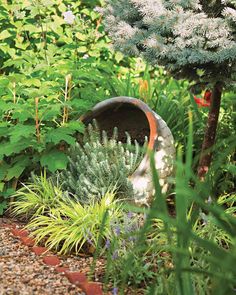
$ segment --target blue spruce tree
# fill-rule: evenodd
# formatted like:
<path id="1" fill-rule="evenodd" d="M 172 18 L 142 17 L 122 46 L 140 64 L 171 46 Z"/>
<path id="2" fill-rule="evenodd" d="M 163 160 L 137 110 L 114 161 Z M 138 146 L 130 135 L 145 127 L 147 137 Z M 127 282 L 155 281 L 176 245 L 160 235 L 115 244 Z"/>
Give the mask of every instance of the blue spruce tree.
<path id="1" fill-rule="evenodd" d="M 104 11 L 105 21 L 105 25 L 110 36 L 114 42 L 114 47 L 127 55 L 138 56 L 142 55 L 145 59 L 153 65 L 162 65 L 177 79 L 182 78 L 194 81 L 198 84 L 211 89 L 212 91 L 211 104 L 203 142 L 198 171 L 199 176 L 203 177 L 208 170 L 211 162 L 212 154 L 209 150 L 214 145 L 221 102 L 222 92 L 225 88 L 235 83 L 236 63 L 236 0 L 106 0 L 107 5 Z"/>

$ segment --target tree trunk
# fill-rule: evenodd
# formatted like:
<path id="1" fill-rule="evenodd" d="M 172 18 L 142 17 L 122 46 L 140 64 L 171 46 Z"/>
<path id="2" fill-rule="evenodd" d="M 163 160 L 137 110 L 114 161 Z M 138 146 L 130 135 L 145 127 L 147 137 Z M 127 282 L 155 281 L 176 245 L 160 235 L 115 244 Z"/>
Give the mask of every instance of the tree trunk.
<path id="1" fill-rule="evenodd" d="M 222 87 L 217 83 L 214 87 L 212 92 L 210 109 L 209 112 L 208 119 L 201 151 L 200 159 L 198 169 L 198 174 L 199 178 L 203 180 L 205 175 L 208 171 L 211 163 L 212 155 L 212 148 L 215 142 L 216 133 L 218 121 L 221 102 L 222 91 Z"/>

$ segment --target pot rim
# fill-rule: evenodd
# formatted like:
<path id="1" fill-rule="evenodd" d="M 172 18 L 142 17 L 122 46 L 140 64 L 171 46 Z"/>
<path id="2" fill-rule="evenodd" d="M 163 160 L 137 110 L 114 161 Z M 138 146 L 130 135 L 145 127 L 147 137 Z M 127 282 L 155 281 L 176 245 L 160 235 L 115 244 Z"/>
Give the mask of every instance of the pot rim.
<path id="1" fill-rule="evenodd" d="M 89 111 L 80 117 L 79 121 L 85 122 L 91 119 L 95 116 L 100 114 L 104 111 L 110 108 L 114 105 L 121 104 L 129 104 L 133 105 L 142 111 L 145 115 L 147 119 L 149 126 L 150 131 L 149 136 L 148 149 L 153 150 L 156 148 L 157 141 L 158 135 L 158 126 L 156 118 L 154 113 L 148 105 L 142 101 L 136 98 L 124 96 L 120 96 L 104 100 L 104 101 L 100 102 L 93 107 L 91 111 Z"/>

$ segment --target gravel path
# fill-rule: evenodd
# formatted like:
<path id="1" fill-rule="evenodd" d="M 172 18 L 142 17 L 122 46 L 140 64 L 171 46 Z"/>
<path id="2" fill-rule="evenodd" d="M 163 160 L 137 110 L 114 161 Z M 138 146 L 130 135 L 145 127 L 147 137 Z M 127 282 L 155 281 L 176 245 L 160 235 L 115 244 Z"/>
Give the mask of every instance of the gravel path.
<path id="1" fill-rule="evenodd" d="M 5 227 L 2 227 L 0 222 L 0 295 L 41 295 L 61 295 L 74 294 L 78 295 L 83 294 L 78 286 L 72 285 L 63 275 L 56 272 L 53 267 L 46 266 L 42 261 L 42 259 L 30 251 L 28 247 L 21 244 L 19 240 L 12 235 L 10 229 Z"/>
<path id="2" fill-rule="evenodd" d="M 24 246 L 17 237 L 12 234 L 10 227 L 5 224 L 19 224 L 19 221 L 15 221 L 9 218 L 0 218 L 0 295 L 85 295 L 78 286 L 71 284 L 65 276 L 56 272 L 54 267 L 50 267 L 43 263 L 42 257 L 36 255 L 30 250 L 28 246 Z M 64 267 L 68 267 L 70 271 L 78 271 L 88 275 L 92 261 L 92 257 L 68 256 L 59 256 L 61 262 L 60 266 Z M 105 261 L 106 260 L 99 258 L 96 264 L 94 281 L 101 282 L 104 275 Z M 134 290 L 128 288 L 125 293 L 127 295 L 143 295 L 142 290 Z M 110 285 L 110 290 L 113 288 Z M 22 228 L 23 224 L 19 226 Z M 108 292 L 107 295 L 112 293 Z"/>

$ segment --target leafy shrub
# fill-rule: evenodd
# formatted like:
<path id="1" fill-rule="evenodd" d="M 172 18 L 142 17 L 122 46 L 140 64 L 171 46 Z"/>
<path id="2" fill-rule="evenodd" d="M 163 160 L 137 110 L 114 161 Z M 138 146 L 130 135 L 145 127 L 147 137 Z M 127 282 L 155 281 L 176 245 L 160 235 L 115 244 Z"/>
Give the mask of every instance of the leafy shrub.
<path id="1" fill-rule="evenodd" d="M 66 168 L 68 161 L 65 153 L 68 146 L 75 143 L 75 133 L 83 131 L 83 126 L 77 120 L 80 115 L 89 109 L 97 102 L 109 96 L 109 85 L 107 81 L 115 71 L 111 61 L 116 62 L 106 43 L 107 39 L 101 24 L 100 15 L 93 9 L 100 1 L 88 2 L 80 1 L 70 4 L 73 22 L 68 17 L 67 1 L 47 1 L 43 0 L 29 1 L 14 0 L 10 2 L 0 1 L 0 42 L 0 69 L 1 73 L 0 82 L 0 91 L 1 95 L 0 108 L 0 215 L 7 206 L 7 200 L 14 191 L 17 185 L 18 179 L 26 180 L 31 171 L 40 171 L 40 167 L 45 167 L 51 172 Z"/>
<path id="2" fill-rule="evenodd" d="M 87 133 L 84 137 L 84 142 L 82 145 L 78 143 L 74 146 L 70 148 L 69 155 L 69 164 L 67 169 L 58 174 L 58 181 L 61 185 L 63 189 L 73 194 L 78 198 L 79 202 L 85 203 L 90 201 L 91 198 L 100 199 L 107 191 L 116 186 L 116 195 L 125 198 L 131 198 L 133 194 L 132 185 L 127 177 L 132 174 L 142 159 L 145 148 L 141 148 L 136 140 L 133 152 L 132 150 L 130 134 L 127 134 L 127 143 L 125 144 L 118 140 L 118 130 L 114 128 L 113 136 L 109 139 L 106 132 L 103 130 L 101 135 L 98 128 L 94 125 L 88 124 Z"/>

